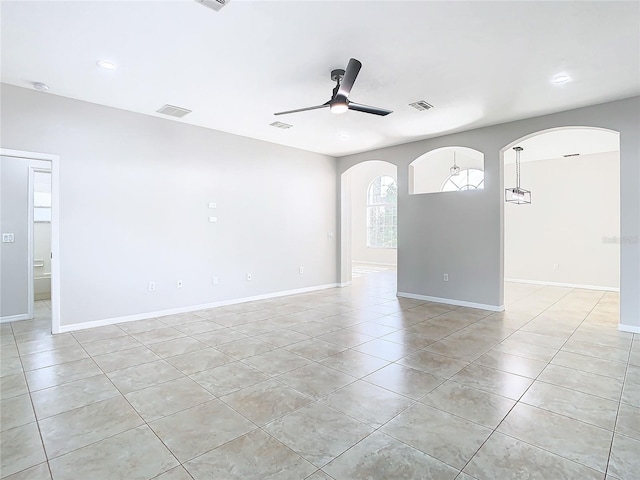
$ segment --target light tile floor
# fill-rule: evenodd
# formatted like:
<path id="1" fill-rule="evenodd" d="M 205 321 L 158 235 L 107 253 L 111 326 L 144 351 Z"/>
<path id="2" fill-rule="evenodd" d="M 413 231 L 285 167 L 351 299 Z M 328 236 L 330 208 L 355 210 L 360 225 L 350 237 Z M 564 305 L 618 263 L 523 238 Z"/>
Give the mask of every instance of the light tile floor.
<path id="1" fill-rule="evenodd" d="M 507 284 L 507 312 L 499 313 L 396 298 L 394 270 L 360 269 L 352 287 L 328 290 L 51 336 L 49 303 L 38 301 L 35 320 L 1 325 L 1 477 L 12 480 L 189 479 L 385 479 L 640 479 L 640 338 L 617 330 L 618 294 L 517 284 Z"/>

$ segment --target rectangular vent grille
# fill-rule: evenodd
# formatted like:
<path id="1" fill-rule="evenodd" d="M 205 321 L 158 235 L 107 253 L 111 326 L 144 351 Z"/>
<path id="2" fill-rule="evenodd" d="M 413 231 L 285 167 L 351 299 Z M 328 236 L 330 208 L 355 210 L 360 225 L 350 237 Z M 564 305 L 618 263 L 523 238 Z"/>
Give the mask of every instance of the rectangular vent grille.
<path id="1" fill-rule="evenodd" d="M 270 124 L 270 126 L 271 126 L 282 129 L 288 129 L 292 127 L 293 125 L 288 124 L 281 122 L 277 121 Z"/>
<path id="2" fill-rule="evenodd" d="M 571 154 L 566 154 L 562 156 L 564 157 L 571 157 L 578 156 L 581 154 L 579 153 L 575 153 Z"/>
<path id="3" fill-rule="evenodd" d="M 408 105 L 420 111 L 424 111 L 433 108 L 433 105 L 430 104 L 423 100 L 412 103 Z"/>
<path id="4" fill-rule="evenodd" d="M 195 0 L 196 2 L 201 4 L 208 8 L 218 11 L 227 4 L 230 0 Z"/>
<path id="5" fill-rule="evenodd" d="M 175 106 L 169 105 L 167 104 L 156 111 L 162 114 L 179 118 L 183 117 L 193 111 L 187 109 Z"/>

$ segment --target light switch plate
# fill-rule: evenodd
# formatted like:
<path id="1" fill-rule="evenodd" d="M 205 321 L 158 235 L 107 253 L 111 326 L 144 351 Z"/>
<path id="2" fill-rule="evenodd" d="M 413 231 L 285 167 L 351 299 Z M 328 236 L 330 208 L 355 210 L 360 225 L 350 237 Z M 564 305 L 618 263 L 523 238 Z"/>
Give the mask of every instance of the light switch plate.
<path id="1" fill-rule="evenodd" d="M 214 202 L 209 202 L 208 204 L 208 208 L 213 209 L 217 208 L 217 204 Z"/>
<path id="2" fill-rule="evenodd" d="M 2 236 L 2 243 L 13 243 L 15 240 L 14 234 L 12 233 L 3 233 Z"/>
<path id="3" fill-rule="evenodd" d="M 210 216 L 209 219 L 209 223 L 217 223 L 217 217 Z"/>

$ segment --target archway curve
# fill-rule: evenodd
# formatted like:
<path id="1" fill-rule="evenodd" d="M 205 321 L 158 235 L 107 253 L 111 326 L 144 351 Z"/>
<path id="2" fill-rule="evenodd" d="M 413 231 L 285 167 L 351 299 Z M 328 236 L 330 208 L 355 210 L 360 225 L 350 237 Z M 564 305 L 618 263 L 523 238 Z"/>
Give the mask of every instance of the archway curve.
<path id="1" fill-rule="evenodd" d="M 609 128 L 587 125 L 565 125 L 534 131 L 521 136 L 502 147 L 499 151 L 500 187 L 500 196 L 504 195 L 505 181 L 505 165 L 510 162 L 507 158 L 507 154 L 513 157 L 512 149 L 517 146 L 523 145 L 529 140 L 558 132 L 563 132 L 580 130 L 585 131 L 593 131 L 607 134 L 610 138 L 607 143 L 611 146 L 615 141 L 615 147 L 606 149 L 609 152 L 615 151 L 620 152 L 620 132 Z M 504 286 L 505 279 L 505 214 L 505 202 L 503 196 L 500 202 L 500 211 L 501 267 L 501 281 Z M 574 285 L 574 288 L 599 288 L 590 286 L 591 284 Z M 560 157 L 562 155 L 557 155 L 552 157 L 538 157 L 533 159 L 540 160 L 551 159 Z M 605 290 L 618 290 L 620 289 L 602 288 Z M 620 177 L 616 182 L 620 187 Z M 589 152 L 587 149 L 587 154 L 596 152 L 597 151 Z M 620 276 L 620 272 L 618 272 L 618 279 Z M 606 150 L 599 150 L 598 153 Z"/>
<path id="2" fill-rule="evenodd" d="M 343 286 L 351 285 L 352 279 L 352 183 L 353 175 L 360 169 L 379 166 L 381 170 L 385 168 L 389 171 L 393 169 L 393 178 L 398 182 L 398 166 L 394 163 L 386 160 L 370 159 L 358 162 L 346 169 L 340 176 L 340 216 L 338 264 L 338 285 Z M 367 188 L 371 182 L 367 180 L 366 184 Z"/>
<path id="3" fill-rule="evenodd" d="M 452 164 L 452 157 L 449 152 L 454 152 L 457 154 L 456 163 L 462 170 L 469 169 L 484 170 L 485 153 L 474 148 L 458 145 L 450 145 L 432 149 L 422 154 L 409 163 L 408 168 L 408 195 L 415 195 L 433 193 L 440 193 L 442 185 L 450 177 L 450 168 Z M 429 158 L 433 161 L 428 162 Z"/>

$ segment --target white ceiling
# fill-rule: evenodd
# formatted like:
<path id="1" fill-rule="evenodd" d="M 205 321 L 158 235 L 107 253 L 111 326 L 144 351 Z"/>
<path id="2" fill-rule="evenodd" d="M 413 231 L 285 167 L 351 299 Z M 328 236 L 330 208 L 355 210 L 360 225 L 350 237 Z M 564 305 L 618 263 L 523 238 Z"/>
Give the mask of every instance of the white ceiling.
<path id="1" fill-rule="evenodd" d="M 34 82 L 45 82 L 50 93 L 156 116 L 155 110 L 167 103 L 194 110 L 179 121 L 295 147 L 337 156 L 640 94 L 640 2 L 538 2 L 262 1 L 233 0 L 218 13 L 189 0 L 169 1 L 88 1 L 1 2 L 2 82 L 30 88 Z M 327 109 L 276 117 L 273 112 L 321 104 L 331 97 L 330 70 L 345 67 L 351 56 L 364 64 L 350 96 L 353 101 L 395 110 L 390 116 L 380 117 L 351 111 L 341 115 L 331 114 Z M 421 99 L 435 105 L 431 111 L 418 112 L 407 105 Z M 116 62 L 118 69 L 110 72 L 95 66 L 100 58 Z M 571 75 L 572 81 L 560 87 L 549 81 L 559 73 Z M 277 120 L 295 125 L 286 131 L 268 125 Z"/>

